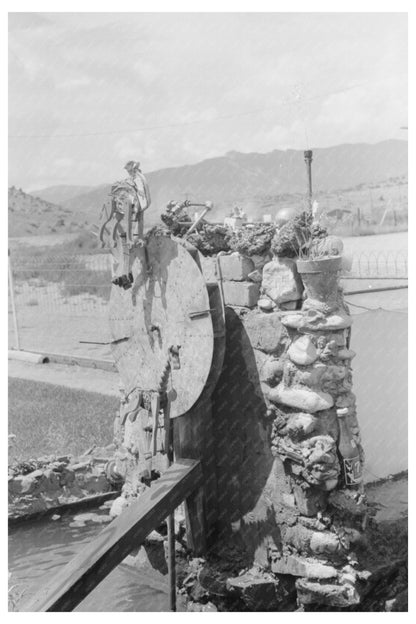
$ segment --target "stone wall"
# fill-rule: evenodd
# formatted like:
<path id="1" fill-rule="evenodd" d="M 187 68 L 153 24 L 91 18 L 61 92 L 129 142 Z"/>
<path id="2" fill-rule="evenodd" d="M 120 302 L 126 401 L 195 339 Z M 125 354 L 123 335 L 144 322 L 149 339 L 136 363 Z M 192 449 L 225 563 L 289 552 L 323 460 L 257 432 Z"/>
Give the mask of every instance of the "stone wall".
<path id="1" fill-rule="evenodd" d="M 220 375 L 200 421 L 210 425 L 196 436 L 197 444 L 191 444 L 192 436 L 186 435 L 187 448 L 181 448 L 181 427 L 187 428 L 187 417 L 181 417 L 175 427 L 175 450 L 180 456 L 201 457 L 208 483 L 217 482 L 205 490 L 205 510 L 209 525 L 208 555 L 196 566 L 199 570 L 183 590 L 197 603 L 201 590 L 206 599 L 213 587 L 225 596 L 238 594 L 251 610 L 279 610 L 293 593 L 301 605 L 320 604 L 340 608 L 358 604 L 366 572 L 360 569 L 359 556 L 366 519 L 366 506 L 360 476 L 363 458 L 352 383 L 351 362 L 355 354 L 349 347 L 351 319 L 339 286 L 340 258 L 325 258 L 319 266 L 266 257 L 246 257 L 234 252 L 201 262 L 204 274 L 220 284 L 225 304 L 226 342 L 224 361 Z M 122 402 L 120 414 L 115 423 L 116 470 L 125 480 L 121 497 L 113 503 L 112 515 L 117 515 L 130 500 L 151 484 L 151 471 L 164 472 L 163 422 L 159 422 L 158 453 L 151 466 L 147 458 L 152 430 L 149 399 L 142 392 L 136 401 Z M 353 450 L 346 462 L 341 450 L 345 439 Z M 340 434 L 340 417 L 344 428 L 344 439 Z M 274 596 L 267 606 L 264 596 Z M 142 436 L 148 430 L 148 443 Z M 195 410 L 202 413 L 200 404 Z"/>
<path id="2" fill-rule="evenodd" d="M 57 509 L 63 506 L 73 505 L 93 496 L 111 492 L 115 486 L 115 482 L 108 473 L 108 467 L 114 452 L 114 446 L 109 448 L 96 449 L 96 453 L 90 454 L 77 458 L 70 456 L 47 457 L 10 466 L 8 478 L 9 519 L 14 520 L 30 515 Z"/>
<path id="3" fill-rule="evenodd" d="M 359 475 L 363 458 L 352 386 L 351 361 L 355 354 L 348 348 L 351 320 L 338 285 L 338 271 L 326 274 L 323 300 L 314 299 L 313 285 L 307 289 L 305 300 L 290 306 L 271 304 L 258 306 L 256 300 L 263 297 L 265 290 L 250 259 L 233 255 L 221 255 L 221 273 L 226 311 L 226 355 L 222 374 L 213 395 L 213 406 L 220 516 L 218 526 L 220 540 L 238 536 L 251 564 L 273 573 L 277 579 L 283 575 L 295 578 L 298 600 L 302 604 L 316 603 L 342 607 L 357 604 L 360 600 L 358 588 L 365 575 L 359 568 L 356 552 L 362 546 L 366 514 L 365 501 Z M 340 437 L 336 408 L 349 408 L 344 420 L 360 458 L 355 467 L 355 483 L 346 484 L 344 461 L 339 449 Z M 267 274 L 267 287 L 271 289 L 270 264 L 256 269 Z"/>

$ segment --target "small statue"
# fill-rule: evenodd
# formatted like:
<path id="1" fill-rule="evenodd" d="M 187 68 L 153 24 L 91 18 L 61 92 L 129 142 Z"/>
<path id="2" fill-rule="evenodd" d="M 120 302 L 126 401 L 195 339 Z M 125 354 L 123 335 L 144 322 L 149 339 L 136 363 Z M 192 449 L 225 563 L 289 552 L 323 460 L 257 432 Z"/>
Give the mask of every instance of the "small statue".
<path id="1" fill-rule="evenodd" d="M 103 248 L 106 244 L 105 235 L 107 235 L 114 259 L 113 273 L 114 277 L 113 283 L 125 289 L 131 288 L 134 280 L 130 265 L 130 250 L 136 246 L 144 247 L 144 228 L 143 213 L 151 204 L 150 191 L 145 177 L 141 171 L 139 162 L 129 161 L 124 167 L 128 173 L 129 177 L 112 185 L 110 194 L 111 198 L 111 209 L 101 226 L 99 235 Z M 111 221 L 112 223 L 111 231 L 107 230 Z"/>
<path id="2" fill-rule="evenodd" d="M 115 182 L 111 188 L 111 209 L 110 214 L 101 227 L 100 232 L 100 238 L 104 247 L 104 232 L 107 231 L 107 226 L 111 220 L 115 220 L 110 237 L 112 246 L 116 248 L 119 236 L 125 238 L 129 249 L 138 243 L 141 247 L 144 243 L 143 238 L 144 232 L 143 213 L 151 205 L 151 200 L 149 188 L 145 177 L 142 173 L 140 167 L 140 163 L 135 161 L 129 161 L 124 167 L 130 176 L 122 181 Z"/>

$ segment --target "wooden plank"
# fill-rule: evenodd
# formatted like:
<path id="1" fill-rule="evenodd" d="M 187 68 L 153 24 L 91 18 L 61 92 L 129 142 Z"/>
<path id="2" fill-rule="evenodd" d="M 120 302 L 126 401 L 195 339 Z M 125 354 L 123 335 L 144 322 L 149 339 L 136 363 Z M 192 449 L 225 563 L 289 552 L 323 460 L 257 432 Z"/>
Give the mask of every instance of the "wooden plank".
<path id="1" fill-rule="evenodd" d="M 72 611 L 132 550 L 143 542 L 147 535 L 172 513 L 177 506 L 197 488 L 201 486 L 202 480 L 201 466 L 199 461 L 188 459 L 180 459 L 171 466 L 159 480 L 134 503 L 102 530 L 100 534 L 75 557 L 33 598 L 21 610 L 34 612 L 43 611 Z"/>
<path id="2" fill-rule="evenodd" d="M 207 392 L 198 402 L 188 414 L 179 418 L 174 421 L 175 457 L 189 457 L 200 460 L 204 477 L 203 484 L 200 492 L 196 490 L 186 499 L 185 504 L 187 535 L 188 545 L 197 557 L 203 555 L 209 543 L 211 534 L 215 527 L 217 511 L 217 491 L 215 461 L 215 449 L 213 448 L 212 409 L 210 397 Z"/>

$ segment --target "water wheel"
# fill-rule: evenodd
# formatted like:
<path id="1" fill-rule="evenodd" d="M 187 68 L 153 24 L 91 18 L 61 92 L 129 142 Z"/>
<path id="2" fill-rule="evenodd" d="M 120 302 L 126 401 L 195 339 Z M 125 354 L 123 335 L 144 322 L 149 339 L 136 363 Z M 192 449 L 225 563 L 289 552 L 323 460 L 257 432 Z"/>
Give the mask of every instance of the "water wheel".
<path id="1" fill-rule="evenodd" d="M 206 387 L 213 385 L 221 369 L 224 347 L 224 310 L 217 284 L 207 284 L 194 254 L 190 253 L 181 243 L 164 236 L 151 236 L 146 246 L 123 251 L 120 241 L 118 257 L 125 259 L 114 263 L 114 278 L 129 272 L 131 276 L 131 287 L 125 289 L 114 283 L 112 287 L 109 309 L 109 317 L 113 356 L 127 394 L 133 390 L 156 391 L 169 355 L 169 348 L 179 346 L 180 369 L 170 371 L 168 390 L 171 401 L 171 418 L 175 418 L 188 412 L 197 401 Z"/>

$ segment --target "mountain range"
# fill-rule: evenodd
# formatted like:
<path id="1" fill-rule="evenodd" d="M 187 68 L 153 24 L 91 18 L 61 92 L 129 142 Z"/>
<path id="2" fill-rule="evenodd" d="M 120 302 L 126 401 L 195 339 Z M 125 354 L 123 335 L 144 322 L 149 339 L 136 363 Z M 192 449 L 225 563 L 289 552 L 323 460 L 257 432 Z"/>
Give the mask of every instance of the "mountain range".
<path id="1" fill-rule="evenodd" d="M 213 201 L 215 206 L 210 218 L 220 220 L 236 205 L 242 207 L 254 218 L 258 218 L 265 210 L 270 211 L 284 204 L 301 201 L 306 191 L 306 173 L 303 151 L 290 149 L 286 150 L 276 150 L 266 153 L 251 153 L 229 152 L 223 156 L 207 159 L 194 164 L 162 169 L 146 173 L 152 196 L 152 204 L 146 217 L 146 225 L 152 225 L 157 222 L 167 203 L 170 199 L 181 200 L 187 198 L 196 202 Z M 348 191 L 360 187 L 375 187 L 382 181 L 400 179 L 407 178 L 408 158 L 408 141 L 391 139 L 374 144 L 345 144 L 313 150 L 312 174 L 314 195 L 319 196 Z M 45 215 L 52 210 L 56 218 L 54 225 L 48 221 L 47 228 L 56 230 L 65 227 L 71 232 L 78 225 L 80 230 L 88 224 L 97 223 L 101 208 L 108 198 L 110 183 L 97 186 L 53 186 L 35 191 L 30 195 L 36 195 L 38 208 L 42 213 L 41 199 L 45 202 Z M 11 228 L 19 215 L 15 201 L 14 212 L 10 216 Z M 122 162 L 120 168 L 120 178 L 125 177 Z M 65 226 L 55 225 L 63 218 Z M 35 230 L 43 232 L 45 228 L 40 226 Z M 26 227 L 25 235 L 30 232 Z"/>

